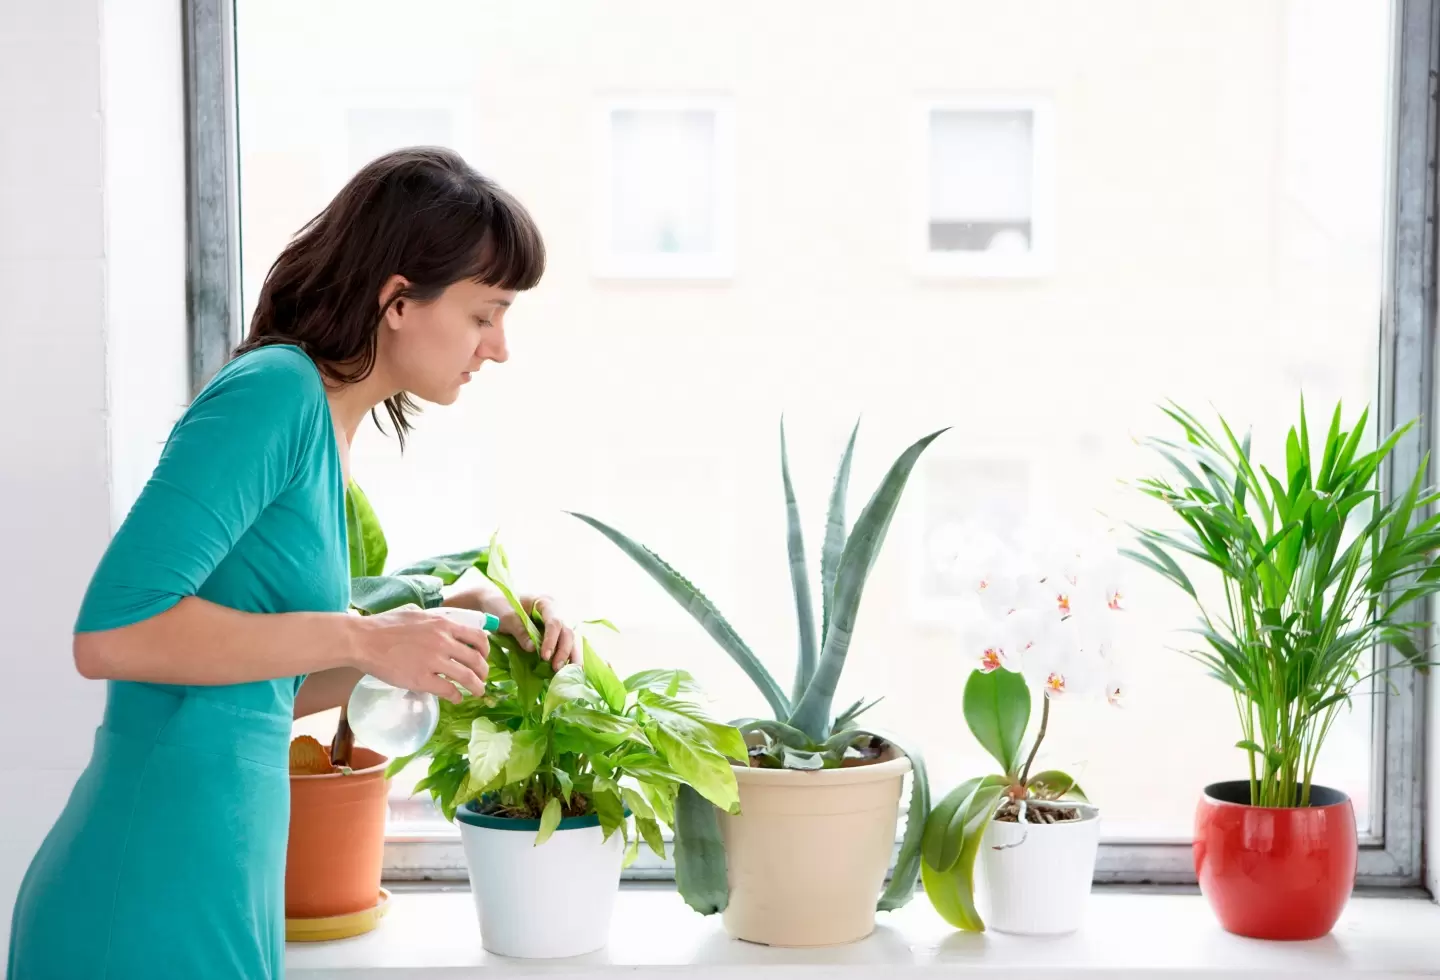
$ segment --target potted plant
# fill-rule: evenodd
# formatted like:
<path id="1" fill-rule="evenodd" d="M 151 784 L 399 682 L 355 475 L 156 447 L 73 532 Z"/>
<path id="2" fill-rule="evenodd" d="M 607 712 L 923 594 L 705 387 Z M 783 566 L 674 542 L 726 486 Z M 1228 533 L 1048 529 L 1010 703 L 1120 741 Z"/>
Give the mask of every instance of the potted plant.
<path id="1" fill-rule="evenodd" d="M 290 756 L 291 803 L 285 889 L 287 938 L 292 941 L 320 941 L 357 935 L 373 928 L 385 909 L 385 894 L 381 886 L 388 790 L 387 757 L 369 747 L 356 745 L 342 706 L 336 732 L 328 746 L 306 734 L 292 740 Z M 387 576 L 382 574 L 387 555 L 385 536 L 361 488 L 352 483 L 347 492 L 347 524 L 353 612 L 366 616 L 409 604 L 431 609 L 442 604 L 441 588 L 456 581 L 467 568 L 484 566 L 484 549 L 427 559 Z"/>
<path id="2" fill-rule="evenodd" d="M 459 705 L 442 700 L 438 730 L 417 756 L 430 758 L 428 774 L 415 788 L 430 792 L 446 817 L 459 822 L 485 949 L 511 957 L 567 957 L 592 951 L 606 944 L 621 867 L 636 856 L 641 840 L 663 859 L 666 852 L 661 826 L 676 824 L 677 793 L 685 788 L 728 813 L 739 812 L 739 796 L 729 759 L 743 759 L 747 748 L 739 730 L 713 721 L 685 694 L 695 689 L 692 677 L 683 670 L 646 670 L 621 680 L 582 634 L 583 667 L 570 664 L 557 671 L 504 634 L 492 633 L 486 690 L 467 694 Z M 512 591 L 505 551 L 492 541 L 485 571 L 531 631 L 534 650 L 540 650 L 540 638 Z M 391 764 L 395 772 L 412 760 L 406 757 Z"/>
<path id="3" fill-rule="evenodd" d="M 1202 646 L 1187 652 L 1235 694 L 1241 738 L 1235 744 L 1248 758 L 1248 778 L 1207 785 L 1197 809 L 1193 853 L 1199 885 L 1227 931 L 1261 939 L 1311 939 L 1330 932 L 1351 893 L 1358 858 L 1353 806 L 1342 789 L 1314 785 L 1312 774 L 1335 716 L 1378 674 L 1407 665 L 1424 668 L 1426 658 L 1415 638 L 1427 624 L 1412 621 L 1411 604 L 1440 590 L 1435 548 L 1440 547 L 1440 517 L 1423 516 L 1440 496 L 1422 487 L 1423 463 L 1398 498 L 1384 501 L 1377 490 L 1377 472 L 1411 424 L 1399 427 L 1374 450 L 1362 451 L 1369 411 L 1347 430 L 1338 404 L 1318 456 L 1312 450 L 1303 400 L 1298 428 L 1289 429 L 1280 476 L 1252 460 L 1250 436 L 1239 440 L 1222 417 L 1218 438 L 1190 413 L 1173 403 L 1164 411 L 1179 427 L 1182 440 L 1149 439 L 1177 476 L 1141 480 L 1139 488 L 1174 511 L 1183 530 L 1142 530 L 1135 558 L 1196 600 Z M 1196 559 L 1218 572 L 1224 605 L 1203 601 L 1179 561 Z M 1398 662 L 1367 669 L 1366 653 L 1387 645 L 1401 655 Z"/>
<path id="4" fill-rule="evenodd" d="M 1093 878 L 1099 839 L 1099 810 L 1090 804 L 1072 776 L 1058 770 L 1036 770 L 1036 759 L 1050 729 L 1052 703 L 1098 694 L 1117 706 L 1123 697 L 1114 648 L 1122 602 L 1115 551 L 1098 543 L 1095 548 L 1046 549 L 1053 557 L 1025 564 L 1012 546 L 977 547 L 970 558 L 982 558 L 973 579 L 981 610 L 971 643 L 979 665 L 965 685 L 961 708 L 972 735 L 1000 766 L 1000 772 L 967 780 L 936 804 L 927 821 L 922 845 L 922 875 L 927 896 L 946 921 L 966 931 L 983 931 L 988 924 L 1001 932 L 1031 935 L 1065 934 L 1081 926 Z M 1040 725 L 1026 752 L 1025 739 L 1033 705 L 1029 679 L 1042 693 Z M 977 856 L 981 874 L 977 909 L 975 872 Z"/>
<path id="5" fill-rule="evenodd" d="M 860 700 L 835 715 L 832 702 L 849 648 L 865 583 L 915 463 L 943 429 L 915 442 L 893 464 L 847 536 L 845 504 L 856 434 L 852 431 L 832 489 L 821 561 L 821 615 L 818 633 L 798 509 L 790 475 L 782 420 L 781 467 L 788 521 L 787 544 L 798 619 L 799 652 L 793 685 L 788 695 L 707 597 L 655 553 L 593 517 L 574 514 L 613 542 L 676 599 L 754 682 L 768 703 L 773 717 L 735 722 L 750 746 L 747 760 L 736 765 L 742 813 L 718 812 L 687 789 L 679 792 L 675 880 L 687 903 L 703 914 L 723 912 L 726 929 L 737 938 L 773 945 L 814 946 L 858 941 L 874 929 L 875 911 L 897 909 L 910 901 L 918 874 L 920 841 L 930 796 L 921 757 L 888 735 L 857 726 L 858 717 L 876 702 Z M 881 895 L 893 848 L 905 773 L 913 778 L 907 828 L 890 884 Z"/>

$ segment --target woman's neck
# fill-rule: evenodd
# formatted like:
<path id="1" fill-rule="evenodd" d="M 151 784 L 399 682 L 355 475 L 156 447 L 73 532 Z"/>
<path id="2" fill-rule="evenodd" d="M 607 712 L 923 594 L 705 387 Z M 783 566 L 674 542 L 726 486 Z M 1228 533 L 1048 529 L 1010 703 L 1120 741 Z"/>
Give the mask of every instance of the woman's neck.
<path id="1" fill-rule="evenodd" d="M 347 443 L 352 443 L 361 424 L 368 414 L 388 398 L 398 393 L 386 381 L 377 369 L 361 381 L 337 387 L 327 385 L 327 398 L 333 418 Z"/>

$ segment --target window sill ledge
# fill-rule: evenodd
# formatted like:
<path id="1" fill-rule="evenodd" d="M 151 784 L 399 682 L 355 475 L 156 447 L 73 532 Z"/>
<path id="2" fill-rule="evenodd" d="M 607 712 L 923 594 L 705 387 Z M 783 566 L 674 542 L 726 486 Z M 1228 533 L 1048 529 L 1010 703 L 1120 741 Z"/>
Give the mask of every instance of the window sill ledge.
<path id="1" fill-rule="evenodd" d="M 1274 943 L 1243 939 L 1222 932 L 1199 894 L 1096 888 L 1085 929 L 1069 937 L 1043 938 L 960 934 L 943 923 L 921 894 L 901 912 L 879 915 L 877 932 L 859 944 L 821 949 L 779 949 L 730 940 L 717 916 L 704 918 L 688 910 L 671 886 L 625 884 L 620 893 L 609 948 L 569 960 L 529 961 L 500 958 L 484 952 L 468 890 L 396 890 L 388 916 L 374 932 L 356 939 L 324 944 L 291 944 L 286 953 L 291 980 L 341 980 L 470 977 L 482 966 L 491 975 L 617 976 L 644 970 L 663 975 L 682 968 L 693 978 L 746 976 L 747 980 L 817 975 L 812 968 L 823 967 L 826 980 L 890 975 L 899 970 L 915 976 L 958 976 L 974 972 L 1004 975 L 1009 980 L 1065 974 L 1098 977 L 1226 977 L 1239 975 L 1302 978 L 1353 973 L 1373 975 L 1430 974 L 1440 965 L 1440 908 L 1418 894 L 1355 896 L 1331 936 L 1307 943 Z"/>

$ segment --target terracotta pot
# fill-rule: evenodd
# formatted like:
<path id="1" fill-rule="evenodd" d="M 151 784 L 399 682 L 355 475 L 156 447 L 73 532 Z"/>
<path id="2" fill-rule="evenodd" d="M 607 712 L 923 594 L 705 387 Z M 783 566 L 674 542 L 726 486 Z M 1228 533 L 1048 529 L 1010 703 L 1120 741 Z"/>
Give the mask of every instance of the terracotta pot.
<path id="1" fill-rule="evenodd" d="M 1231 933 L 1259 939 L 1306 940 L 1324 936 L 1333 928 L 1352 891 L 1357 867 L 1358 841 L 1353 808 L 1348 796 L 1334 789 L 1312 786 L 1310 807 L 1274 808 L 1249 806 L 1250 784 L 1244 780 L 1208 785 L 1197 809 L 1193 850 L 1198 884 L 1224 928 Z"/>
<path id="2" fill-rule="evenodd" d="M 854 942 L 867 936 L 874 930 L 876 906 L 894 848 L 903 780 L 910 767 L 909 760 L 891 748 L 879 763 L 828 770 L 796 771 L 733 767 L 738 781 L 742 815 L 720 814 L 720 827 L 726 848 L 730 899 L 723 916 L 727 932 L 739 939 L 775 946 L 822 946 Z"/>
<path id="3" fill-rule="evenodd" d="M 291 775 L 291 811 L 285 886 L 286 918 L 308 919 L 353 914 L 373 908 L 379 900 L 383 859 L 388 782 L 383 774 L 389 759 L 369 749 L 356 747 L 351 758 L 355 770 L 347 774 Z"/>

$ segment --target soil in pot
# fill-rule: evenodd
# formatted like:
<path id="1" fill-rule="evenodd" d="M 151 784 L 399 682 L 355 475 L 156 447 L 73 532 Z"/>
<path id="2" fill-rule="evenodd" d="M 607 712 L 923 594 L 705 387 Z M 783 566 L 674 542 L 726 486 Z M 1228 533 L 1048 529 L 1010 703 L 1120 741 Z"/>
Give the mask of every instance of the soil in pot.
<path id="1" fill-rule="evenodd" d="M 739 787 L 741 815 L 718 814 L 726 849 L 730 900 L 723 917 L 727 931 L 735 938 L 768 945 L 805 947 L 843 944 L 865 938 L 874 930 L 876 908 L 894 844 L 904 777 L 911 763 L 889 745 L 872 760 L 828 770 L 802 771 L 733 766 Z"/>
<path id="2" fill-rule="evenodd" d="M 1290 808 L 1251 807 L 1249 781 L 1232 781 L 1208 785 L 1197 808 L 1193 852 L 1198 883 L 1222 925 L 1229 932 L 1253 938 L 1281 940 L 1306 940 L 1322 937 L 1332 930 L 1353 889 L 1358 857 L 1358 842 L 1353 807 L 1347 794 L 1326 787 L 1312 786 L 1309 806 Z"/>

